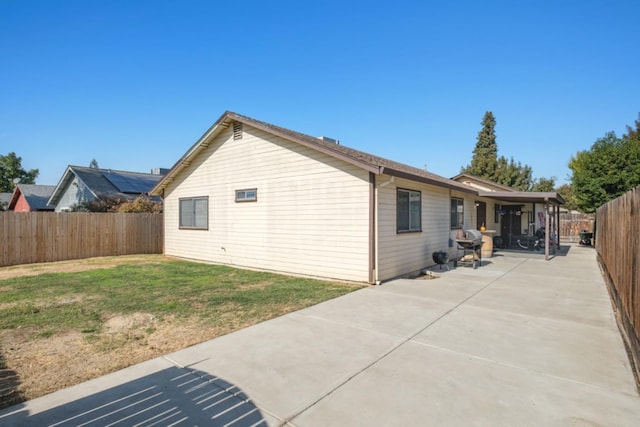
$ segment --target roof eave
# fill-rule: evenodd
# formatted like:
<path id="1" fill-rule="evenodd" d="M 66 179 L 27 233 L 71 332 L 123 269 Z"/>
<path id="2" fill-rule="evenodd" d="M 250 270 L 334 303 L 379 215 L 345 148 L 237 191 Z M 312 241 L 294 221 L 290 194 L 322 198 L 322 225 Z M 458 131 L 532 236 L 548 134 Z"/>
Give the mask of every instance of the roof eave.
<path id="1" fill-rule="evenodd" d="M 297 138 L 293 136 L 253 121 L 248 120 L 243 117 L 231 112 L 227 111 L 206 131 L 174 165 L 170 170 L 156 185 L 149 193 L 150 195 L 163 196 L 164 189 L 174 180 L 176 175 L 186 167 L 190 165 L 193 158 L 197 156 L 200 152 L 209 147 L 211 140 L 217 136 L 222 130 L 227 129 L 232 121 L 236 121 L 261 130 L 271 134 L 307 147 L 324 153 L 352 164 L 360 167 L 370 172 L 380 174 L 382 169 L 380 166 L 371 164 L 358 159 L 353 158 L 330 148 L 311 143 L 301 138 Z"/>
<path id="2" fill-rule="evenodd" d="M 502 192 L 492 191 L 478 191 L 479 196 L 498 200 L 515 202 L 514 201 L 533 203 L 548 203 L 556 205 L 561 205 L 565 203 L 565 201 L 561 195 L 556 192 L 530 192 L 512 191 L 514 192 L 506 191 Z"/>
<path id="3" fill-rule="evenodd" d="M 190 165 L 191 160 L 198 154 L 209 146 L 212 138 L 213 138 L 224 129 L 228 128 L 229 124 L 227 121 L 229 117 L 229 113 L 225 112 L 188 150 L 173 166 L 165 176 L 153 187 L 149 193 L 152 196 L 159 196 L 164 197 L 164 190 L 174 179 L 176 174 L 186 167 Z"/>
<path id="4" fill-rule="evenodd" d="M 68 166 L 60 180 L 56 186 L 49 199 L 48 204 L 53 206 L 57 205 L 59 199 L 63 193 L 63 189 L 67 187 L 68 182 L 72 179 L 73 173 L 70 166 Z"/>
<path id="5" fill-rule="evenodd" d="M 60 198 L 64 193 L 69 184 L 75 176 L 79 181 L 85 182 L 73 171 L 73 166 L 69 165 L 66 170 L 59 182 L 56 186 L 50 197 L 46 204 L 54 207 L 58 204 Z M 98 196 L 91 188 L 87 186 L 87 188 L 96 199 Z"/>
<path id="6" fill-rule="evenodd" d="M 428 177 L 388 168 L 384 168 L 383 171 L 385 174 L 394 176 L 414 181 L 428 184 L 441 187 L 447 188 L 453 190 L 464 192 L 476 195 L 479 193 L 472 188 L 467 187 L 455 181 L 451 181 L 451 183 L 444 182 L 440 180 L 432 179 Z"/>
<path id="7" fill-rule="evenodd" d="M 16 185 L 14 189 L 14 191 L 8 205 L 7 206 L 7 210 L 14 210 L 18 200 L 19 200 L 20 195 L 22 194 L 21 191 L 17 185 Z"/>

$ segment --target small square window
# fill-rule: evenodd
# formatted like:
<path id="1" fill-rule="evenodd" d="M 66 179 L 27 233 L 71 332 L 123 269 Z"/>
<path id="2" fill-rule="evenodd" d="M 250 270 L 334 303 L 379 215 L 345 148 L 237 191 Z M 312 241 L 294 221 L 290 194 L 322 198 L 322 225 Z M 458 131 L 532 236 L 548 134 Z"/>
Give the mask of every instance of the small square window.
<path id="1" fill-rule="evenodd" d="M 246 189 L 242 190 L 236 190 L 235 195 L 235 201 L 238 202 L 256 202 L 257 200 L 257 189 Z"/>

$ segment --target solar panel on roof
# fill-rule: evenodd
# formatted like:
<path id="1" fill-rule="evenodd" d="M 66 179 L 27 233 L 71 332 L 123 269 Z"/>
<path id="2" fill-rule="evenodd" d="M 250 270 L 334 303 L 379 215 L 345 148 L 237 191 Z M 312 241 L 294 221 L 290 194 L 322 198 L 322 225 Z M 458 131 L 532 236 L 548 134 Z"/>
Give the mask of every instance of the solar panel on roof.
<path id="1" fill-rule="evenodd" d="M 123 193 L 140 194 L 149 192 L 155 185 L 162 176 L 145 176 L 125 175 L 109 172 L 104 173 L 105 178 L 111 182 L 119 191 Z"/>

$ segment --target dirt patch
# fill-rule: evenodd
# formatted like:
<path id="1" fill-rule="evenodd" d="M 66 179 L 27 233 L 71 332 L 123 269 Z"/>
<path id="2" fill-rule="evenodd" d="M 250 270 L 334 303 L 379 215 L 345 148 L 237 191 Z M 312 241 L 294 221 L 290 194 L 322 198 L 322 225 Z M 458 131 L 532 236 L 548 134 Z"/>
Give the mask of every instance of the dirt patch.
<path id="1" fill-rule="evenodd" d="M 50 273 L 71 272 L 76 272 L 85 271 L 103 268 L 108 268 L 120 265 L 135 263 L 139 265 L 157 263 L 169 261 L 169 259 L 161 255 L 127 255 L 125 256 L 102 257 L 45 263 L 0 267 L 0 280 L 24 276 L 31 276 Z M 3 287 L 0 288 L 1 293 Z"/>
<path id="2" fill-rule="evenodd" d="M 5 330 L 0 332 L 0 337 L 7 370 L 19 373 L 19 380 L 15 383 L 13 392 L 24 400 L 29 400 L 149 359 L 173 352 L 215 337 L 225 332 L 216 328 L 208 327 L 193 319 L 180 319 L 170 318 L 159 320 L 148 314 L 138 313 L 128 316 L 117 316 L 106 322 L 105 330 L 98 334 L 90 335 L 77 332 L 67 332 L 44 338 L 32 339 L 24 338 L 31 332 L 25 329 Z"/>
<path id="3" fill-rule="evenodd" d="M 128 315 L 122 315 L 116 316 L 107 320 L 104 325 L 106 333 L 114 334 L 127 332 L 138 329 L 148 328 L 152 326 L 154 322 L 154 316 L 148 313 L 135 313 Z"/>

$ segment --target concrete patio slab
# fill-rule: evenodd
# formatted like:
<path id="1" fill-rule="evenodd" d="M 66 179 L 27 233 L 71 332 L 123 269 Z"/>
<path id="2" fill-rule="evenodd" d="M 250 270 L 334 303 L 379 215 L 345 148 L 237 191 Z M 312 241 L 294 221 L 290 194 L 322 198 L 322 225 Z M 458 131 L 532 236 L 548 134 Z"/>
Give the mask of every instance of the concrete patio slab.
<path id="1" fill-rule="evenodd" d="M 551 292 L 546 292 L 542 290 L 520 289 L 516 286 L 509 286 L 509 282 L 515 278 L 504 278 L 469 301 L 470 305 L 518 314 L 524 314 L 540 318 L 547 318 L 585 323 L 595 326 L 606 326 L 611 324 L 612 315 L 611 304 L 600 296 L 593 296 L 579 291 L 569 292 L 560 288 Z"/>
<path id="2" fill-rule="evenodd" d="M 291 422 L 293 426 L 403 426 L 407 425 L 462 426 L 635 426 L 640 418 L 640 407 L 637 396 L 621 393 L 529 370 L 508 366 L 473 356 L 434 348 L 412 342 L 407 343 Z"/>
<path id="3" fill-rule="evenodd" d="M 165 358 L 157 358 L 120 371 L 51 394 L 45 397 L 6 409 L 0 413 L 0 425 L 8 427 L 47 426 L 69 427 L 73 426 L 142 425 L 220 425 L 234 423 L 242 425 L 278 425 L 281 421 L 261 412 L 242 390 L 222 379 L 197 370 L 180 368 Z"/>
<path id="4" fill-rule="evenodd" d="M 635 385 L 628 381 L 628 360 L 625 353 L 618 350 L 624 346 L 620 337 L 610 333 L 616 327 L 614 321 L 607 327 L 598 327 L 580 323 L 541 318 L 465 305 L 455 311 L 415 337 L 414 341 L 427 345 L 469 355 L 502 364 L 610 389 L 617 392 L 635 393 Z"/>
<path id="5" fill-rule="evenodd" d="M 221 376 L 247 393 L 255 404 L 269 414 L 286 419 L 301 411 L 394 348 L 402 342 L 400 338 L 370 330 L 348 326 L 331 321 L 293 313 L 199 345 L 168 355 L 168 359 L 179 365 Z"/>
<path id="6" fill-rule="evenodd" d="M 425 324 L 431 323 L 453 307 L 454 303 L 444 300 L 417 297 L 417 292 L 412 295 L 394 292 L 382 292 L 377 288 L 367 288 L 356 293 L 348 294 L 328 304 L 321 304 L 299 311 L 298 314 L 354 327 L 386 334 L 397 337 L 410 338 L 423 329 Z M 423 281 L 412 280 L 414 286 L 421 286 L 420 282 L 427 286 Z M 400 305 L 402 310 L 397 310 Z"/>
<path id="7" fill-rule="evenodd" d="M 467 279 L 446 276 L 448 280 L 441 280 L 442 277 L 430 280 L 402 279 L 393 280 L 393 286 L 386 284 L 374 290 L 381 295 L 403 295 L 415 299 L 429 299 L 434 301 L 447 302 L 452 304 L 456 304 L 475 294 L 488 284 L 484 281 L 471 281 Z"/>

